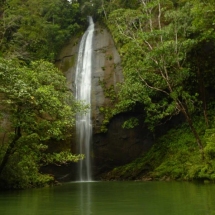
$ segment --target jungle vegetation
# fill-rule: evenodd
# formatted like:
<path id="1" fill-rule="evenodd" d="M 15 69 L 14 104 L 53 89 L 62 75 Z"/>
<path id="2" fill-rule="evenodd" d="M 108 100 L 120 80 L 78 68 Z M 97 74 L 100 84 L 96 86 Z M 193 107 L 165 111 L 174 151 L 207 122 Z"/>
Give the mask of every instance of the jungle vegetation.
<path id="1" fill-rule="evenodd" d="M 179 115 L 184 119 L 184 123 L 169 131 L 162 137 L 155 139 L 156 143 L 149 153 L 130 164 L 115 169 L 104 177 L 108 179 L 141 179 L 146 174 L 150 178 L 160 178 L 194 180 L 192 179 L 209 180 L 214 180 L 215 167 L 214 158 L 214 89 L 214 77 L 215 67 L 214 63 L 215 21 L 215 7 L 212 0 L 205 1 L 193 0 L 189 1 L 177 0 L 164 1 L 160 0 L 137 0 L 129 1 L 112 0 L 103 2 L 96 14 L 103 17 L 103 21 L 111 32 L 122 59 L 124 81 L 120 86 L 120 90 L 117 96 L 114 109 L 103 111 L 107 114 L 106 121 L 118 113 L 138 110 L 143 115 L 144 121 L 152 132 L 170 120 L 173 120 L 174 116 Z M 138 124 L 138 120 L 133 118 L 124 123 L 124 127 L 131 128 Z"/>
<path id="2" fill-rule="evenodd" d="M 61 150 L 53 151 L 48 148 L 54 148 L 52 145 L 64 142 L 71 134 L 75 121 L 75 113 L 84 109 L 83 105 L 77 103 L 68 89 L 66 83 L 66 79 L 61 72 L 53 64 L 59 51 L 67 40 L 73 35 L 82 30 L 85 23 L 81 18 L 80 13 L 80 6 L 77 2 L 72 4 L 65 0 L 56 0 L 52 1 L 42 0 L 7 0 L 1 1 L 0 14 L 0 98 L 1 122 L 0 134 L 1 138 L 0 151 L 0 188 L 25 188 L 43 186 L 54 182 L 53 176 L 40 173 L 40 168 L 45 165 L 52 163 L 59 165 L 77 161 L 83 157 L 80 155 L 73 155 L 68 147 L 61 146 Z"/>
<path id="3" fill-rule="evenodd" d="M 120 90 L 114 96 L 114 108 L 103 107 L 105 115 L 106 124 L 114 115 L 125 112 L 135 111 L 137 107 L 149 129 L 153 132 L 161 125 L 179 115 L 184 119 L 184 123 L 170 130 L 163 136 L 155 139 L 155 144 L 149 152 L 133 162 L 125 166 L 116 168 L 104 176 L 107 179 L 122 179 L 163 178 L 191 180 L 196 179 L 215 180 L 215 122 L 214 118 L 215 68 L 215 8 L 213 0 L 115 0 L 55 0 L 51 1 L 43 0 L 2 0 L 0 4 L 0 100 L 1 117 L 0 172 L 0 187 L 21 188 L 42 186 L 54 180 L 52 176 L 40 174 L 39 170 L 42 165 L 49 163 L 59 163 L 73 161 L 81 158 L 71 154 L 69 150 L 56 153 L 49 153 L 48 149 L 49 145 L 67 138 L 74 124 L 74 114 L 82 109 L 81 105 L 76 102 L 66 87 L 66 81 L 63 75 L 53 65 L 57 55 L 64 43 L 77 33 L 83 31 L 86 25 L 86 16 L 92 15 L 96 21 L 102 23 L 108 28 L 112 35 L 122 60 L 124 82 L 118 86 Z M 131 129 L 138 124 L 138 119 L 132 119 L 124 123 L 125 129 Z"/>

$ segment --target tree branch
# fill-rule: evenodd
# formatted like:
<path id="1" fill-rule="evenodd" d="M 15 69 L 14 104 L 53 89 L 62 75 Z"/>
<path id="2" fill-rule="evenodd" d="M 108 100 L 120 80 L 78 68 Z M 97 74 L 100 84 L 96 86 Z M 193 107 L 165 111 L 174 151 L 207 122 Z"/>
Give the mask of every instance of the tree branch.
<path id="1" fill-rule="evenodd" d="M 140 79 L 143 81 L 148 88 L 161 92 L 169 96 L 169 93 L 161 89 L 156 87 L 150 86 L 144 78 L 142 78 L 142 77 L 139 73 L 139 71 L 137 71 Z"/>

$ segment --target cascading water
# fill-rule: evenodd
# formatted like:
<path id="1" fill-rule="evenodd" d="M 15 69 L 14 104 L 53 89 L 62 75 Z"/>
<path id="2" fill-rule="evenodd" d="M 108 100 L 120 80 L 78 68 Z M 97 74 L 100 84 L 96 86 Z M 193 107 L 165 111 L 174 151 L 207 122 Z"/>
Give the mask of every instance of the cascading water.
<path id="1" fill-rule="evenodd" d="M 89 26 L 82 38 L 79 49 L 76 70 L 75 84 L 76 86 L 76 100 L 82 101 L 90 106 L 91 102 L 91 83 L 92 61 L 92 54 L 93 52 L 92 45 L 94 29 L 94 25 L 92 17 L 89 17 Z M 91 170 L 91 159 L 90 155 L 91 147 L 92 127 L 91 122 L 91 111 L 90 109 L 85 113 L 77 114 L 76 119 L 76 133 L 78 148 L 78 153 L 85 155 L 85 159 L 80 161 L 78 165 L 78 181 L 92 181 Z"/>

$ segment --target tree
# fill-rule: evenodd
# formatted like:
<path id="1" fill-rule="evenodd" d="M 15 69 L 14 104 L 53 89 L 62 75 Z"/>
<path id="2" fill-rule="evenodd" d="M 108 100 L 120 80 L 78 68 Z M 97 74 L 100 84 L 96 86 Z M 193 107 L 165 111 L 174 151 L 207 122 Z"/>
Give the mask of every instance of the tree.
<path id="1" fill-rule="evenodd" d="M 81 29 L 81 18 L 79 10 L 79 3 L 72 3 L 72 4 L 65 0 L 52 0 L 54 1 L 40 0 L 36 1 L 32 0 L 23 1 L 19 0 L 6 0 L 4 5 L 0 22 L 0 51 L 6 56 L 11 57 L 17 57 L 26 61 L 41 59 L 45 59 L 51 61 L 53 61 L 62 45 L 76 32 Z"/>
<path id="2" fill-rule="evenodd" d="M 17 167 L 25 161 L 25 164 L 30 163 L 34 163 L 31 167 L 35 167 L 34 172 L 38 173 L 40 165 L 53 161 L 61 162 L 72 161 L 77 161 L 80 157 L 72 155 L 70 152 L 64 152 L 58 155 L 54 154 L 53 156 L 47 154 L 47 145 L 48 141 L 63 140 L 71 135 L 71 129 L 73 128 L 75 121 L 74 115 L 81 106 L 75 102 L 71 92 L 67 89 L 65 77 L 50 63 L 43 61 L 32 62 L 29 66 L 21 65 L 16 60 L 7 60 L 0 58 L 0 93 L 1 97 L 0 105 L 2 114 L 9 117 L 10 126 L 9 139 L 8 144 L 1 150 L 0 179 L 5 180 L 4 176 L 6 175 L 10 178 L 12 177 L 7 175 L 11 170 L 11 168 L 4 168 L 12 162 Z M 28 161 L 26 157 L 32 155 L 30 159 Z M 33 183 L 29 178 L 29 184 Z M 32 175 L 31 171 L 26 174 Z M 16 170 L 13 165 L 14 173 Z M 23 153 L 23 157 L 19 156 Z"/>
<path id="3" fill-rule="evenodd" d="M 120 97 L 121 101 L 118 106 L 119 109 L 124 110 L 130 108 L 138 103 L 144 104 L 146 116 L 146 122 L 154 127 L 160 121 L 179 113 L 184 115 L 196 140 L 201 152 L 203 153 L 203 148 L 201 140 L 198 133 L 194 127 L 191 115 L 198 103 L 198 95 L 194 92 L 189 91 L 186 85 L 186 81 L 193 76 L 192 72 L 187 61 L 187 54 L 196 43 L 194 39 L 189 38 L 191 31 L 192 16 L 190 12 L 192 7 L 191 3 L 185 3 L 182 7 L 175 9 L 171 1 L 151 1 L 141 0 L 141 5 L 137 10 L 125 9 L 119 9 L 111 13 L 108 19 L 108 25 L 112 32 L 115 40 L 119 46 L 123 62 L 125 81 L 122 87 Z"/>
<path id="4" fill-rule="evenodd" d="M 206 123 L 209 127 L 209 123 L 207 109 L 207 96 L 208 98 L 207 91 L 209 87 L 209 91 L 212 91 L 214 84 L 214 79 L 212 78 L 214 73 L 214 58 L 215 54 L 214 49 L 215 45 L 214 41 L 215 37 L 215 31 L 214 27 L 215 21 L 214 15 L 215 13 L 215 9 L 214 2 L 210 0 L 205 1 L 193 0 L 192 3 L 191 13 L 193 17 L 192 26 L 193 35 L 199 43 L 194 47 L 190 54 L 190 61 L 196 74 L 200 97 L 202 101 L 202 105 Z"/>

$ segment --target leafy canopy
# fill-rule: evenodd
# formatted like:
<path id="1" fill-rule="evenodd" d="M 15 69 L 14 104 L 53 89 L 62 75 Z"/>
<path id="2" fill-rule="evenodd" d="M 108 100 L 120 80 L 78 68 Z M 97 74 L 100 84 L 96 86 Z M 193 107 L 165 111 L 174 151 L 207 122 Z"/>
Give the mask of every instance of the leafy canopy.
<path id="1" fill-rule="evenodd" d="M 40 166 L 49 163 L 64 163 L 70 161 L 76 161 L 82 157 L 73 155 L 68 151 L 62 152 L 58 154 L 52 154 L 48 153 L 48 141 L 53 142 L 57 140 L 63 140 L 71 135 L 75 120 L 75 113 L 82 107 L 74 99 L 71 93 L 66 86 L 66 82 L 65 78 L 59 70 L 52 64 L 42 60 L 33 62 L 29 66 L 21 65 L 16 60 L 6 60 L 0 57 L 0 93 L 1 97 L 0 106 L 3 119 L 8 118 L 10 125 L 9 131 L 11 131 L 8 135 L 8 144 L 3 145 L 0 152 L 1 168 L 2 173 L 1 180 L 19 187 L 37 186 L 37 183 L 41 184 L 54 179 L 51 177 L 43 176 L 39 173 Z M 18 171 L 21 167 L 23 171 Z M 18 182 L 18 186 L 13 184 Z M 41 179 L 40 183 L 37 181 Z M 25 175 L 28 175 L 27 179 Z"/>

